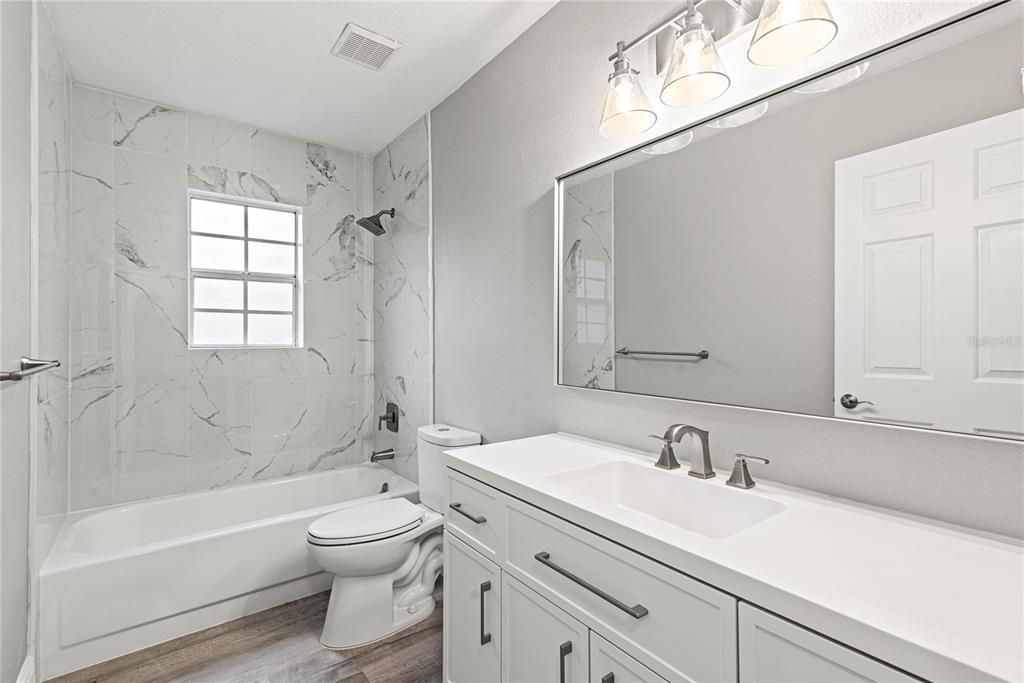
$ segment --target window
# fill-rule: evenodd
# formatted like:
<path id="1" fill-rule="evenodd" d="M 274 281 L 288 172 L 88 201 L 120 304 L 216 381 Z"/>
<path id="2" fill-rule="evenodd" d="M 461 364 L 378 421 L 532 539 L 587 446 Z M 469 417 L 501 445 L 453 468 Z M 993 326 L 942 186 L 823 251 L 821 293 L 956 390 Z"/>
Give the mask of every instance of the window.
<path id="1" fill-rule="evenodd" d="M 253 347 L 295 347 L 301 345 L 301 209 L 294 207 L 242 199 L 193 193 L 189 197 L 190 345 L 194 348 Z"/>
<path id="2" fill-rule="evenodd" d="M 603 261 L 591 259 L 580 259 L 577 268 L 577 340 L 582 344 L 605 344 L 608 336 L 607 305 L 607 267 Z"/>

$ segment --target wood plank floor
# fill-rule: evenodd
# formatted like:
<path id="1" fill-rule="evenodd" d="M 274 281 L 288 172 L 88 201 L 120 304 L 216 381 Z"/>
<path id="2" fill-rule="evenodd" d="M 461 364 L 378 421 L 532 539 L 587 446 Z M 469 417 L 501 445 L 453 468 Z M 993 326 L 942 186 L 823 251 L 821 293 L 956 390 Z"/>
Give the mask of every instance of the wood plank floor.
<path id="1" fill-rule="evenodd" d="M 424 621 L 379 643 L 343 651 L 327 650 L 320 645 L 319 639 L 330 592 L 324 592 L 170 641 L 51 680 L 55 683 L 360 683 L 431 683 L 441 681 L 442 649 L 442 606 L 440 592 L 436 611 Z"/>

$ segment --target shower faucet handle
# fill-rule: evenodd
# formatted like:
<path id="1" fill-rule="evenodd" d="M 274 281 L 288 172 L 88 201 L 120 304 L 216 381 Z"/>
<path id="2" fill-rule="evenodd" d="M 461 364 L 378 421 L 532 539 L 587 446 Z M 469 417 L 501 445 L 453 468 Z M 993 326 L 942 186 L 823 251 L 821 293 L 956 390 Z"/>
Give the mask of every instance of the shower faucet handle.
<path id="1" fill-rule="evenodd" d="M 399 408 L 397 404 L 389 401 L 386 405 L 386 409 L 383 415 L 378 416 L 378 432 L 386 425 L 389 431 L 397 433 L 399 429 Z"/>

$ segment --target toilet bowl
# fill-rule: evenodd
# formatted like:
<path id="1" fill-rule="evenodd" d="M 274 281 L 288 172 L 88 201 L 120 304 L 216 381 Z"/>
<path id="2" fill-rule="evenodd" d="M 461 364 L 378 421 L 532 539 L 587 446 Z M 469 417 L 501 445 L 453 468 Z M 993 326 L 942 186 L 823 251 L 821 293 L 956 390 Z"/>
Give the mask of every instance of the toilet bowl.
<path id="1" fill-rule="evenodd" d="M 389 636 L 428 617 L 435 610 L 434 586 L 443 566 L 442 544 L 443 516 L 440 511 L 443 494 L 441 489 L 442 451 L 481 443 L 479 434 L 444 425 L 430 425 L 418 429 L 417 449 L 421 503 L 417 504 L 403 498 L 377 500 L 343 509 L 316 520 L 307 528 L 307 547 L 319 567 L 335 576 L 320 644 L 331 649 L 342 649 L 367 644 Z"/>

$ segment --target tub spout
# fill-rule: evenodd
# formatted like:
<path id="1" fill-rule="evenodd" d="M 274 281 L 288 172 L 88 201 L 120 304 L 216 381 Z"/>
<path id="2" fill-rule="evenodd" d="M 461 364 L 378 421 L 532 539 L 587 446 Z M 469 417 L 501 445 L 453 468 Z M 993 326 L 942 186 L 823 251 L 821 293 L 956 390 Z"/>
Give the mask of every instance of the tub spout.
<path id="1" fill-rule="evenodd" d="M 396 453 L 393 447 L 379 451 L 372 452 L 370 459 L 370 463 L 376 463 L 382 460 L 394 460 Z"/>

